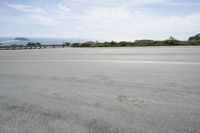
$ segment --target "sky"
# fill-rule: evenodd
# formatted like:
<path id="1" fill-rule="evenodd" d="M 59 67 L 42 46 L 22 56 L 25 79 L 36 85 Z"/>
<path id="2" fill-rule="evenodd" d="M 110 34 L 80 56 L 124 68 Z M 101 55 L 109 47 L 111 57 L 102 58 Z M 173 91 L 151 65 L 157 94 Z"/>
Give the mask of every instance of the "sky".
<path id="1" fill-rule="evenodd" d="M 87 38 L 100 39 L 117 40 L 115 41 L 124 40 L 148 39 L 161 40 L 166 39 L 170 36 L 173 36 L 178 39 L 185 40 L 190 36 L 200 33 L 200 0 L 0 0 L 0 37 L 35 37 L 66 38 Z"/>

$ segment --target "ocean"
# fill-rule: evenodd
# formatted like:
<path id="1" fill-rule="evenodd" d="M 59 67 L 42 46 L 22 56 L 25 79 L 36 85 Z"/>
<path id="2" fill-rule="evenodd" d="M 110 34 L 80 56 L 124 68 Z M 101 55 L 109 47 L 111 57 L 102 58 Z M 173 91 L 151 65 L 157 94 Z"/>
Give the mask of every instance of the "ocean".
<path id="1" fill-rule="evenodd" d="M 94 41 L 97 41 L 93 39 L 83 39 L 75 38 L 77 39 L 73 38 L 26 38 L 30 40 L 29 41 L 25 41 L 15 40 L 15 38 L 7 37 L 0 37 L 0 44 L 3 45 L 10 45 L 14 44 L 21 45 L 25 45 L 29 42 L 38 42 L 44 45 L 48 45 L 55 44 L 55 45 L 59 44 L 63 44 L 64 42 L 68 42 L 72 43 L 79 42 Z"/>

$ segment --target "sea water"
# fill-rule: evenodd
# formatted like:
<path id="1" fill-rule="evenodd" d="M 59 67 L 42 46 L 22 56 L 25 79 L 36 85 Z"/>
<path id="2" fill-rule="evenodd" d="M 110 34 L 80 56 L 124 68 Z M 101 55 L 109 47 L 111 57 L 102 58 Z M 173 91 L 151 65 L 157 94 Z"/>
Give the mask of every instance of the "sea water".
<path id="1" fill-rule="evenodd" d="M 25 45 L 29 42 L 38 42 L 44 45 L 54 45 L 52 44 L 57 45 L 62 44 L 66 42 L 75 43 L 77 43 L 89 41 L 97 41 L 93 39 L 88 39 L 72 38 L 26 38 L 30 40 L 29 41 L 25 41 L 15 40 L 15 38 L 7 37 L 0 37 L 0 44 L 3 45 L 10 45 L 14 44 L 21 45 Z"/>

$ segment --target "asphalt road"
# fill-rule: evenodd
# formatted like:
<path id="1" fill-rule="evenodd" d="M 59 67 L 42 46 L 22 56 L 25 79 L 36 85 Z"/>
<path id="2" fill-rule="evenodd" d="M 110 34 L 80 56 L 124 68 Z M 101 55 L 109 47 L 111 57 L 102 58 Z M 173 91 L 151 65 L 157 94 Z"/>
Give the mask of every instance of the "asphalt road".
<path id="1" fill-rule="evenodd" d="M 0 133 L 200 133 L 200 47 L 152 47 L 130 48 L 71 48 L 31 50 L 12 50 L 0 51 Z"/>

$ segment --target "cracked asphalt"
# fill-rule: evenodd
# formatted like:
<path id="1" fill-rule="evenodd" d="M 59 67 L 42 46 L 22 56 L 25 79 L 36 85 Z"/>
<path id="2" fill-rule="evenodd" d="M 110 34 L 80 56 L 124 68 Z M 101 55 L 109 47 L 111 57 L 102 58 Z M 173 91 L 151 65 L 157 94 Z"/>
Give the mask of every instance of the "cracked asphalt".
<path id="1" fill-rule="evenodd" d="M 0 133 L 200 133 L 200 46 L 185 46 L 183 47 L 148 47 L 126 48 L 71 48 L 49 49 L 15 50 L 10 50 L 0 51 Z"/>

